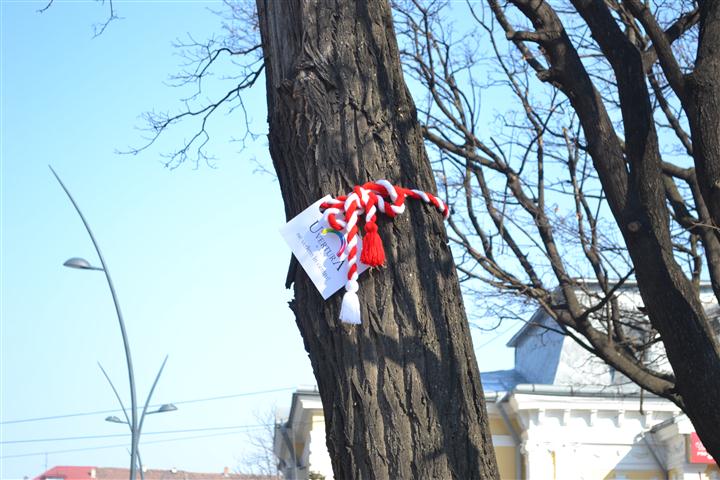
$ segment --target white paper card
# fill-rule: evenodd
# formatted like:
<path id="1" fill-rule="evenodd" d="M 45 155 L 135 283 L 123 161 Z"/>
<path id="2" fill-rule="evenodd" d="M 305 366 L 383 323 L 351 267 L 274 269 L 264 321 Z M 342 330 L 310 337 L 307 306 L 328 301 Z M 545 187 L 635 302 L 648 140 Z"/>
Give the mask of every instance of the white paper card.
<path id="1" fill-rule="evenodd" d="M 286 242 L 323 297 L 327 299 L 346 284 L 348 272 L 346 242 L 342 232 L 337 232 L 323 221 L 323 215 L 319 208 L 322 203 L 331 199 L 329 195 L 316 202 L 280 228 L 280 232 Z M 361 274 L 369 267 L 359 261 L 359 253 L 362 247 L 360 238 L 358 234 L 358 273 Z"/>

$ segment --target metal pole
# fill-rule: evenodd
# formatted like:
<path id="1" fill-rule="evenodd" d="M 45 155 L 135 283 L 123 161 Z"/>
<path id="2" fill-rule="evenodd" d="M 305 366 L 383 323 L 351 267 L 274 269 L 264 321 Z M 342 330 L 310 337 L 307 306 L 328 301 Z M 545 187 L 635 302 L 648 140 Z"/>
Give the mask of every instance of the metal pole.
<path id="1" fill-rule="evenodd" d="M 137 434 L 138 438 L 140 437 L 144 420 L 146 414 L 162 413 L 162 411 L 147 412 L 148 407 L 156 386 L 163 371 L 168 358 L 167 354 L 156 376 L 146 400 L 140 419 Z M 120 396 L 114 384 L 105 370 L 98 361 L 98 364 L 103 374 L 109 383 L 120 405 L 125 417 L 125 422 L 130 428 L 130 419 Z M 140 475 L 140 479 L 144 480 L 144 472 L 139 447 L 136 452 L 137 460 L 137 468 Z"/>
<path id="2" fill-rule="evenodd" d="M 139 471 L 141 480 L 145 480 L 143 467 L 142 465 L 141 456 L 138 447 L 138 449 L 136 452 L 137 459 L 138 461 L 138 465 L 137 467 Z"/>
<path id="3" fill-rule="evenodd" d="M 149 392 L 141 414 L 139 424 L 137 430 L 137 436 L 139 440 L 142 429 L 145 417 L 147 413 L 147 409 L 156 386 L 162 373 L 168 358 L 167 354 L 156 376 L 151 388 Z M 141 480 L 144 480 L 144 473 L 140 456 L 139 447 L 136 451 Z"/>
<path id="4" fill-rule="evenodd" d="M 127 424 L 131 431 L 131 437 L 132 433 L 131 420 L 129 416 L 122 400 L 114 384 L 105 370 L 102 365 L 98 361 L 98 366 L 109 383 L 120 405 L 125 418 L 125 424 Z M 142 469 L 141 457 L 140 456 L 139 447 L 136 454 L 138 461 L 137 467 L 140 473 L 141 480 L 144 480 L 144 473 Z M 129 454 L 132 452 L 128 452 Z"/>
<path id="5" fill-rule="evenodd" d="M 65 192 L 81 219 L 90 237 L 99 258 L 101 265 L 106 277 L 117 315 L 119 323 L 123 341 L 128 372 L 131 398 L 131 447 L 130 480 L 135 480 L 136 462 L 136 455 L 138 443 L 138 430 L 137 403 L 134 374 L 129 343 L 127 334 L 116 292 L 108 269 L 103 257 L 101 251 L 88 223 L 71 194 L 52 167 L 49 167 L 51 171 Z"/>
<path id="6" fill-rule="evenodd" d="M 168 355 L 167 354 L 155 378 L 144 405 L 140 419 L 138 429 L 138 436 L 140 435 L 144 422 L 145 417 L 148 412 L 147 411 L 151 398 L 168 359 Z M 156 412 L 149 412 L 152 413 L 158 413 Z"/>

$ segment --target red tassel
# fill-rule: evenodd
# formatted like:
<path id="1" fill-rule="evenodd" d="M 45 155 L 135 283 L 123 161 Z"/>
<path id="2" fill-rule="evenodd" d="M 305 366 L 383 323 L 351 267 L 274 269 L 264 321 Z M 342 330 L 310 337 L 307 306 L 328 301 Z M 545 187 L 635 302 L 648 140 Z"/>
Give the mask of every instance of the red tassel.
<path id="1" fill-rule="evenodd" d="M 365 234 L 363 238 L 362 250 L 360 258 L 361 262 L 371 267 L 377 267 L 383 265 L 385 262 L 385 254 L 382 242 L 377 230 L 378 228 L 374 221 L 365 224 Z"/>

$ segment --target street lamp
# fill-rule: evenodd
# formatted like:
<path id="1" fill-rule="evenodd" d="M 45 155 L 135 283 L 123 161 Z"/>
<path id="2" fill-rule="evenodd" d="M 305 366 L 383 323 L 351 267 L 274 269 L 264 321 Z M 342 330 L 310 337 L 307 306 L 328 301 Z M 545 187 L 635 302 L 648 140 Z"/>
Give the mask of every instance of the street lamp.
<path id="1" fill-rule="evenodd" d="M 161 405 L 158 409 L 153 411 L 145 412 L 144 415 L 148 415 L 152 414 L 163 413 L 178 410 L 177 406 L 171 403 L 169 404 L 165 404 Z M 120 417 L 114 416 L 109 416 L 105 418 L 105 421 L 113 423 L 127 424 L 128 422 L 119 418 Z M 141 417 L 141 422 L 143 420 Z"/>
<path id="2" fill-rule="evenodd" d="M 129 426 L 131 433 L 131 437 L 137 441 L 135 451 L 135 456 L 137 468 L 139 469 L 141 480 L 144 480 L 144 475 L 141 458 L 139 450 L 139 440 L 143 427 L 145 416 L 150 414 L 161 413 L 177 410 L 177 407 L 173 404 L 163 404 L 156 410 L 148 411 L 149 404 L 160 377 L 167 362 L 168 356 L 166 356 L 154 380 L 145 402 L 138 424 L 133 425 L 122 400 L 114 384 L 102 365 L 98 361 L 98 365 L 112 389 L 124 415 L 125 421 L 115 416 L 106 417 L 106 421 L 125 424 Z M 79 268 L 88 269 L 87 265 Z"/>
<path id="3" fill-rule="evenodd" d="M 49 165 L 51 171 L 69 199 L 82 221 L 97 253 L 100 263 L 100 267 L 92 266 L 87 260 L 77 257 L 71 258 L 64 263 L 66 267 L 87 270 L 92 270 L 104 272 L 114 304 L 121 332 L 125 354 L 128 374 L 131 402 L 129 417 L 118 393 L 104 369 L 100 367 L 111 386 L 122 408 L 131 431 L 131 445 L 130 480 L 135 480 L 137 451 L 143 419 L 153 391 L 167 360 L 167 356 L 156 377 L 147 399 L 140 422 L 138 422 L 138 408 L 134 374 L 128 337 L 116 292 L 106 263 L 96 240 L 88 223 L 75 200 L 54 169 Z"/>
<path id="4" fill-rule="evenodd" d="M 164 404 L 159 407 L 156 411 L 147 412 L 147 414 L 163 413 L 178 410 L 178 409 L 174 404 L 170 403 L 171 404 Z"/>
<path id="5" fill-rule="evenodd" d="M 113 423 L 116 423 L 127 424 L 127 422 L 123 420 L 116 416 L 109 416 L 105 418 L 105 421 Z"/>
<path id="6" fill-rule="evenodd" d="M 96 267 L 91 265 L 88 261 L 83 258 L 77 257 L 73 257 L 64 262 L 64 266 L 77 269 L 90 270 L 103 271 L 104 269 L 100 267 Z"/>
<path id="7" fill-rule="evenodd" d="M 171 403 L 161 405 L 157 410 L 149 411 L 144 410 L 140 420 L 140 426 L 142 426 L 145 415 L 163 413 L 178 410 L 177 406 Z M 105 418 L 105 421 L 112 423 L 126 424 L 130 427 L 132 435 L 132 427 L 127 420 L 123 420 L 118 417 L 113 415 Z M 136 449 L 137 465 L 142 480 L 144 480 L 144 473 L 140 454 L 139 447 Z M 140 434 L 138 430 L 137 434 L 138 438 Z M 126 413 L 124 410 L 123 408 L 123 412 Z"/>

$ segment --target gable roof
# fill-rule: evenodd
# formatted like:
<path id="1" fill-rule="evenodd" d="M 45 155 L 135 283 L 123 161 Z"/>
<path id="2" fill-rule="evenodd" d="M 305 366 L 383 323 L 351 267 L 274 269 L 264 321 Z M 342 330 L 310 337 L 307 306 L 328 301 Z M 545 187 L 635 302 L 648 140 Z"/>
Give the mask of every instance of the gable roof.
<path id="1" fill-rule="evenodd" d="M 525 322 L 521 328 L 516 332 L 506 344 L 507 347 L 516 347 L 520 340 L 533 328 L 540 324 L 546 316 L 546 313 L 541 309 L 537 309 L 529 321 Z"/>

